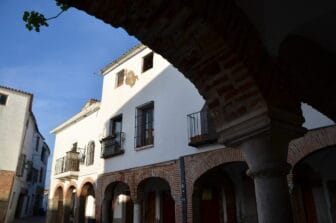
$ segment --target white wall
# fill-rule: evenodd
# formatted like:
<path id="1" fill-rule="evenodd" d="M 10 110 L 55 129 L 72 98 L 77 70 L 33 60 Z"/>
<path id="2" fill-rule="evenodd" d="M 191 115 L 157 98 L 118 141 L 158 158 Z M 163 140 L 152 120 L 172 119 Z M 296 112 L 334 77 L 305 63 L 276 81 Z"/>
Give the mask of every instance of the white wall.
<path id="1" fill-rule="evenodd" d="M 99 173 L 111 172 L 136 167 L 177 159 L 181 156 L 213 149 L 224 147 L 219 145 L 201 149 L 198 149 L 188 146 L 188 137 L 187 114 L 200 111 L 204 104 L 204 101 L 190 81 L 188 80 L 163 58 L 159 55 L 154 53 L 153 68 L 141 74 L 142 64 L 142 58 L 152 51 L 146 48 L 133 57 L 129 59 L 104 75 L 102 98 L 100 106 L 100 110 L 92 114 L 57 132 L 56 136 L 52 170 L 52 177 L 54 176 L 55 160 L 65 155 L 66 151 L 70 150 L 72 143 L 77 142 L 79 147 L 84 147 L 91 140 L 95 140 L 95 158 L 94 165 L 88 167 L 81 165 L 77 185 L 80 185 L 82 181 L 87 177 L 92 177 L 94 181 Z M 135 134 L 135 116 L 136 108 L 150 101 L 154 101 L 154 146 L 140 150 L 135 148 L 134 138 Z M 122 130 L 125 134 L 124 149 L 124 154 L 105 159 L 100 158 L 101 145 L 99 141 L 103 137 L 107 136 L 108 132 L 110 119 L 122 113 Z M 115 83 L 116 79 L 116 73 L 123 69 L 132 70 L 137 77 L 137 81 L 133 87 L 125 84 L 117 88 Z M 53 198 L 54 187 L 59 181 L 54 178 L 51 183 L 51 193 L 50 198 Z"/>
<path id="2" fill-rule="evenodd" d="M 94 161 L 93 165 L 87 166 L 86 167 L 85 163 L 80 165 L 80 170 L 78 182 L 78 186 L 84 178 L 91 177 L 94 181 L 97 177 L 98 172 L 101 172 L 102 167 L 102 163 L 100 157 L 100 153 L 101 149 L 99 139 L 102 138 L 100 129 L 98 124 L 98 120 L 99 110 L 89 115 L 83 119 L 70 126 L 65 128 L 56 134 L 55 145 L 53 154 L 51 174 L 50 190 L 49 197 L 52 198 L 54 194 L 55 185 L 60 181 L 54 178 L 55 174 L 55 168 L 56 160 L 66 155 L 66 152 L 70 151 L 72 147 L 73 143 L 77 142 L 79 148 L 85 148 L 91 140 L 95 142 L 95 146 Z M 79 149 L 77 150 L 79 153 Z"/>
<path id="3" fill-rule="evenodd" d="M 15 176 L 9 202 L 10 206 L 6 216 L 7 221 L 14 219 L 15 211 L 18 204 L 18 198 L 23 189 L 30 197 L 30 199 L 27 213 L 25 213 L 26 201 L 28 199 L 24 199 L 24 203 L 22 206 L 21 216 L 31 215 L 33 209 L 34 201 L 32 197 L 36 197 L 36 188 L 39 187 L 43 188 L 45 175 L 46 165 L 41 160 L 41 154 L 44 141 L 42 137 L 36 128 L 35 119 L 30 111 L 30 95 L 2 88 L 0 88 L 0 92 L 8 95 L 6 106 L 0 106 L 0 146 L 1 156 L 0 169 L 7 170 L 16 171 L 18 163 L 18 159 L 21 153 L 26 155 L 26 161 L 33 161 L 33 167 L 39 170 L 42 166 L 44 169 L 44 174 L 42 182 L 39 182 L 39 176 L 36 183 L 26 181 L 28 172 L 28 169 L 24 169 L 23 176 L 21 177 Z M 37 152 L 36 149 L 35 151 L 37 138 L 40 138 Z"/>
<path id="4" fill-rule="evenodd" d="M 8 170 L 15 171 L 18 159 L 20 152 L 22 140 L 24 135 L 26 118 L 28 113 L 29 99 L 28 95 L 16 92 L 2 88 L 0 88 L 0 93 L 8 95 L 6 106 L 0 105 L 0 149 L 1 153 L 0 160 L 0 170 Z"/>
<path id="5" fill-rule="evenodd" d="M 142 58 L 152 51 L 147 48 L 113 70 L 104 76 L 103 90 L 101 106 L 101 116 L 102 126 L 106 126 L 110 119 L 119 114 L 123 114 L 123 124 L 122 131 L 125 132 L 125 154 L 107 159 L 105 159 L 104 168 L 104 172 L 108 172 L 146 165 L 154 163 L 177 159 L 181 156 L 201 151 L 192 147 L 188 147 L 187 124 L 187 114 L 199 111 L 203 107 L 204 101 L 190 81 L 188 80 L 163 58 L 159 54 L 154 54 L 153 68 L 141 74 L 142 62 Z M 150 101 L 154 101 L 154 146 L 143 150 L 136 150 L 134 147 L 135 121 L 135 112 L 137 107 Z M 123 69 L 132 70 L 138 77 L 136 84 L 132 87 L 124 84 L 121 87 L 115 88 L 116 73 Z"/>

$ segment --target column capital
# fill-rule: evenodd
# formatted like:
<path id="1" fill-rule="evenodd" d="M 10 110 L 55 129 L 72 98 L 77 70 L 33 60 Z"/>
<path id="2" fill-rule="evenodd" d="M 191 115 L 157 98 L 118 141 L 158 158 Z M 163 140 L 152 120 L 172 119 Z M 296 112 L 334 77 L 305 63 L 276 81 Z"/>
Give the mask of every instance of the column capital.
<path id="1" fill-rule="evenodd" d="M 295 138 L 301 137 L 307 130 L 302 126 L 304 119 L 300 113 L 293 113 L 282 110 L 275 108 L 262 107 L 258 110 L 252 111 L 248 114 L 240 118 L 229 123 L 225 123 L 223 126 L 217 127 L 217 131 L 219 136 L 219 142 L 227 146 L 231 146 L 235 147 L 240 145 L 252 138 L 267 134 L 271 137 L 276 136 L 280 134 L 287 137 L 289 141 Z"/>
<path id="2" fill-rule="evenodd" d="M 291 165 L 285 162 L 273 162 L 271 163 L 265 163 L 252 169 L 248 169 L 247 171 L 247 175 L 253 178 L 268 177 L 276 177 L 280 175 L 287 175 L 289 172 L 291 168 Z"/>

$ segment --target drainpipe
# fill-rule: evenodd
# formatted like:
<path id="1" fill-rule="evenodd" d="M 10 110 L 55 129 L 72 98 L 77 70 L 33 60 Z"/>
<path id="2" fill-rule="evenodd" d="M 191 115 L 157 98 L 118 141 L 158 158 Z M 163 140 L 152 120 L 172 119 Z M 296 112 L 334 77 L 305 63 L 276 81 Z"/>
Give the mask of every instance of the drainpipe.
<path id="1" fill-rule="evenodd" d="M 182 218 L 182 223 L 187 223 L 187 205 L 186 188 L 185 172 L 185 168 L 184 157 L 180 157 L 179 160 L 180 165 L 180 169 L 181 185 L 181 194 Z"/>

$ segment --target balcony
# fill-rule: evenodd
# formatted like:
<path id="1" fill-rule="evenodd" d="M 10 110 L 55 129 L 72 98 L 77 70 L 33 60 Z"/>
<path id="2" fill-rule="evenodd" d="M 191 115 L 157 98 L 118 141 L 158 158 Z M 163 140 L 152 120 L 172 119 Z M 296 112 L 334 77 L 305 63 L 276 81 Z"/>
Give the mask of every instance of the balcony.
<path id="1" fill-rule="evenodd" d="M 65 154 L 67 155 L 56 160 L 55 169 L 55 178 L 60 179 L 67 180 L 74 179 L 78 179 L 79 171 L 80 160 L 79 159 L 79 152 L 74 151 L 70 151 Z"/>
<path id="2" fill-rule="evenodd" d="M 215 128 L 211 117 L 206 107 L 199 112 L 194 113 L 187 115 L 188 125 L 189 146 L 198 147 L 196 148 L 216 143 L 217 141 L 217 137 Z"/>
<path id="3" fill-rule="evenodd" d="M 105 158 L 104 159 L 119 155 L 124 153 L 123 144 L 124 138 L 124 134 L 123 132 L 119 132 L 109 136 L 108 136 L 100 140 L 101 144 L 101 158 Z"/>

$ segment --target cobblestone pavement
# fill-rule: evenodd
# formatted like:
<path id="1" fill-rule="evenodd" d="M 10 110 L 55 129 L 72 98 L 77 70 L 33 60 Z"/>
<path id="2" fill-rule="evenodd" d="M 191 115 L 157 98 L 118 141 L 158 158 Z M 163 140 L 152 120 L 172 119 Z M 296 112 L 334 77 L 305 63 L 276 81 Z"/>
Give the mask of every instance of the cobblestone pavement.
<path id="1" fill-rule="evenodd" d="M 40 216 L 36 217 L 31 217 L 19 219 L 15 219 L 12 223 L 45 223 L 46 217 L 47 216 Z"/>

